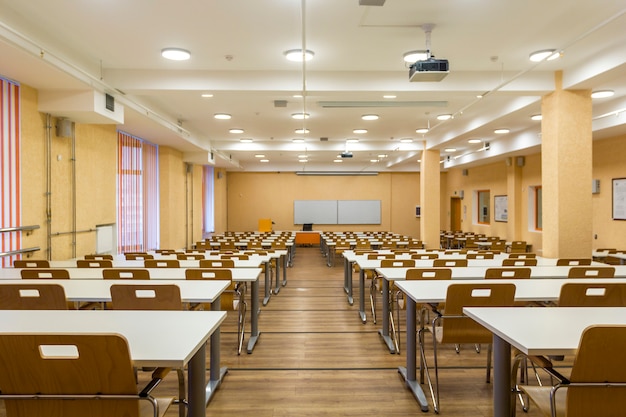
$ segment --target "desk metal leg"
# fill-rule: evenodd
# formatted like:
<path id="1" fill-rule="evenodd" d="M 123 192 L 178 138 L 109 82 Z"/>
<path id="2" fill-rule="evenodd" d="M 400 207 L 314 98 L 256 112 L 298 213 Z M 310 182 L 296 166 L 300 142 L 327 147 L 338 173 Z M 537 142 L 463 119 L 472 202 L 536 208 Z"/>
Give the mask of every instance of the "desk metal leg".
<path id="1" fill-rule="evenodd" d="M 344 291 L 347 293 L 348 303 L 353 306 L 353 301 L 352 278 L 352 269 L 353 263 L 346 258 L 344 258 Z"/>
<path id="2" fill-rule="evenodd" d="M 273 290 L 274 294 L 278 294 L 280 290 L 281 286 L 280 285 L 280 277 L 281 263 L 281 259 L 283 259 L 282 255 L 276 259 L 276 270 L 275 275 L 276 281 L 275 286 Z"/>
<path id="3" fill-rule="evenodd" d="M 399 367 L 398 371 L 404 379 L 406 384 L 413 394 L 419 403 L 423 412 L 428 412 L 428 402 L 420 385 L 416 378 L 416 359 L 417 355 L 416 330 L 416 302 L 409 297 L 407 297 L 407 312 L 406 335 L 407 339 L 406 356 L 406 368 L 402 367 Z"/>
<path id="4" fill-rule="evenodd" d="M 285 286 L 287 285 L 287 258 L 282 256 L 284 264 L 283 265 L 283 280 L 282 285 Z"/>
<path id="5" fill-rule="evenodd" d="M 265 285 L 264 296 L 263 305 L 265 306 L 270 301 L 271 295 L 271 287 L 272 283 L 271 274 L 271 259 L 269 259 L 269 260 L 265 262 Z"/>
<path id="6" fill-rule="evenodd" d="M 514 410 L 512 410 L 512 392 L 510 371 L 511 369 L 511 347 L 509 343 L 494 334 L 493 339 L 494 368 L 493 394 L 494 408 L 494 417 L 506 417 L 514 415 Z"/>
<path id="7" fill-rule="evenodd" d="M 365 287 L 365 273 L 363 269 L 361 268 L 359 272 L 359 312 L 361 320 L 365 325 L 366 321 L 366 317 L 364 304 L 365 294 L 364 285 Z"/>
<path id="8" fill-rule="evenodd" d="M 389 281 L 383 278 L 382 305 L 383 305 L 382 312 L 383 316 L 382 321 L 382 328 L 379 332 L 389 349 L 390 353 L 395 353 L 395 345 L 393 339 L 389 335 L 389 313 L 390 309 L 388 292 L 389 294 Z"/>
<path id="9" fill-rule="evenodd" d="M 258 328 L 258 313 L 260 308 L 259 303 L 259 284 L 258 279 L 252 282 L 251 301 L 252 305 L 250 310 L 251 318 L 251 334 L 247 349 L 247 353 L 251 354 L 253 350 L 260 335 Z"/>

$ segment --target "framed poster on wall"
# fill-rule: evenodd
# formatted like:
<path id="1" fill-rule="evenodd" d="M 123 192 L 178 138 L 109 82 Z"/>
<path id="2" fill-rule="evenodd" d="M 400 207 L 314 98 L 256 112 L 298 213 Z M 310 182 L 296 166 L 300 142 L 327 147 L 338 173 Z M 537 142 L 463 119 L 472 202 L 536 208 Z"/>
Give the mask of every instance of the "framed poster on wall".
<path id="1" fill-rule="evenodd" d="M 612 181 L 612 216 L 613 220 L 626 220 L 626 178 L 614 178 Z"/>
<path id="2" fill-rule="evenodd" d="M 497 222 L 508 222 L 508 197 L 505 195 L 495 195 L 494 198 L 494 220 Z"/>

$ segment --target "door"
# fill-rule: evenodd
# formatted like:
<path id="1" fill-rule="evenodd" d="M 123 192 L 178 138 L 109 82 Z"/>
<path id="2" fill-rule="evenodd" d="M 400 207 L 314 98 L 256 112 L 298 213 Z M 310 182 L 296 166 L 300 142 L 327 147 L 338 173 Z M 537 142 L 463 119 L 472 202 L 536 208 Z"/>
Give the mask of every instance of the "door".
<path id="1" fill-rule="evenodd" d="M 450 230 L 455 231 L 462 231 L 461 218 L 461 198 L 457 197 L 451 197 L 450 206 L 451 207 L 450 212 Z"/>

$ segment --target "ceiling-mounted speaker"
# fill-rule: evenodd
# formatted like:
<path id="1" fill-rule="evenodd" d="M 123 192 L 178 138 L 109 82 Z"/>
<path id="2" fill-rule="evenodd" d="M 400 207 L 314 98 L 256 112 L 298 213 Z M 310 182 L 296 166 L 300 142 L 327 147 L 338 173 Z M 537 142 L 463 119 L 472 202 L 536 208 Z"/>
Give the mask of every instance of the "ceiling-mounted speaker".
<path id="1" fill-rule="evenodd" d="M 506 166 L 508 167 L 512 165 L 512 159 L 511 157 L 507 157 L 505 160 Z"/>
<path id="2" fill-rule="evenodd" d="M 115 100 L 113 96 L 108 94 L 105 94 L 105 108 L 110 111 L 113 112 L 115 111 Z"/>
<path id="3" fill-rule="evenodd" d="M 287 107 L 287 101 L 285 100 L 274 100 L 274 107 L 281 108 Z"/>
<path id="4" fill-rule="evenodd" d="M 600 192 L 600 180 L 598 179 L 593 179 L 592 182 L 592 194 L 599 194 Z"/>
<path id="5" fill-rule="evenodd" d="M 516 165 L 519 167 L 523 167 L 525 164 L 525 157 L 521 156 L 516 158 Z"/>
<path id="6" fill-rule="evenodd" d="M 59 137 L 71 138 L 72 136 L 72 131 L 73 123 L 71 120 L 67 119 L 58 119 L 56 125 L 56 136 Z"/>
<path id="7" fill-rule="evenodd" d="M 468 169 L 463 169 L 462 171 L 462 175 L 464 176 L 468 176 Z"/>
<path id="8" fill-rule="evenodd" d="M 461 190 L 459 192 L 459 196 L 462 200 L 464 197 L 464 192 L 465 191 Z"/>
<path id="9" fill-rule="evenodd" d="M 383 6 L 386 0 L 359 0 L 359 5 L 362 6 Z"/>

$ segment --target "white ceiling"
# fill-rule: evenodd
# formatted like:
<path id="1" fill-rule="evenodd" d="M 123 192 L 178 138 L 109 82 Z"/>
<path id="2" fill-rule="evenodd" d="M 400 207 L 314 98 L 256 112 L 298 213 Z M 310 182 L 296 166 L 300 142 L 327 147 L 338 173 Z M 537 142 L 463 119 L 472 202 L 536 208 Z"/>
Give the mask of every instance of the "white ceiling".
<path id="1" fill-rule="evenodd" d="M 440 149 L 444 167 L 469 166 L 514 155 L 526 155 L 539 152 L 540 122 L 531 121 L 529 116 L 540 112 L 540 97 L 554 89 L 554 72 L 562 69 L 564 89 L 611 89 L 617 93 L 612 98 L 594 101 L 594 140 L 626 132 L 625 116 L 598 117 L 626 107 L 626 3 L 612 0 L 528 0 L 524 1 L 480 0 L 466 1 L 387 0 L 383 6 L 359 6 L 359 0 L 130 0 L 0 0 L 0 74 L 42 90 L 70 91 L 92 89 L 112 94 L 125 108 L 125 124 L 119 128 L 153 142 L 189 152 L 213 151 L 218 165 L 235 171 L 419 171 L 418 159 L 422 148 Z M 403 52 L 427 47 L 423 25 L 432 24 L 431 49 L 435 57 L 450 60 L 450 74 L 441 82 L 409 82 L 408 69 L 402 59 Z M 282 52 L 303 46 L 315 52 L 315 58 L 304 65 L 287 61 Z M 192 52 L 191 60 L 183 62 L 165 61 L 159 54 L 163 47 L 180 47 Z M 563 50 L 561 59 L 535 64 L 527 59 L 531 52 L 549 48 Z M 312 116 L 304 122 L 292 120 L 290 114 L 304 110 Z M 354 156 L 336 164 L 333 159 L 347 148 Z M 378 113 L 380 120 L 366 122 L 359 118 L 366 113 Z M 214 120 L 213 113 L 231 113 L 232 120 Z M 454 114 L 454 119 L 440 123 L 435 117 L 443 113 Z M 510 128 L 510 134 L 495 135 L 494 128 Z M 254 155 L 262 152 L 270 162 L 261 164 Z M 430 125 L 431 131 L 423 136 L 415 129 Z M 307 127 L 311 133 L 299 136 L 293 130 Z M 367 134 L 353 134 L 355 128 L 369 129 Z M 245 129 L 243 134 L 228 133 L 234 127 Z M 325 107 L 322 102 L 333 102 L 344 107 Z M 357 144 L 346 144 L 346 138 L 360 138 Z M 286 100 L 286 107 L 276 107 L 276 100 Z M 483 143 L 468 144 L 470 138 L 482 139 Z M 298 137 L 306 139 L 302 145 L 291 142 Z M 240 138 L 253 138 L 252 144 L 241 143 Z M 213 98 L 201 98 L 201 93 L 213 93 Z M 414 143 L 401 143 L 401 138 L 412 138 Z M 307 164 L 296 160 L 306 153 Z M 306 99 L 293 97 L 304 90 Z M 397 95 L 395 99 L 384 99 L 385 94 Z M 457 148 L 456 152 L 444 152 L 447 147 Z M 488 151 L 478 151 L 487 141 Z"/>

